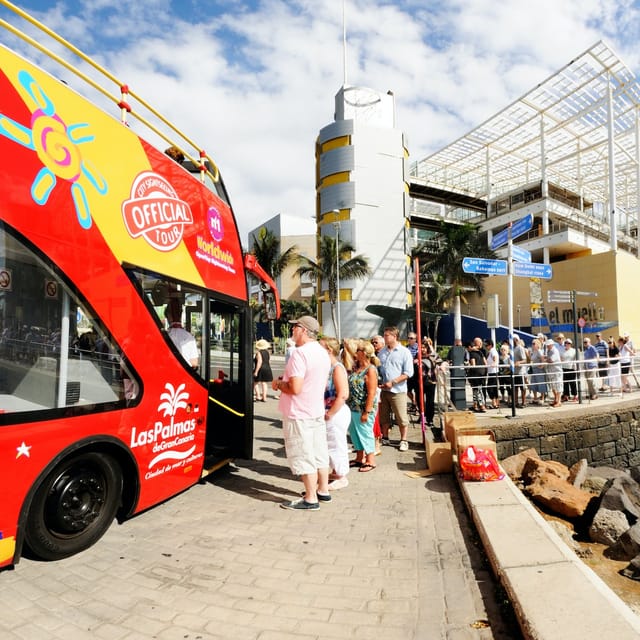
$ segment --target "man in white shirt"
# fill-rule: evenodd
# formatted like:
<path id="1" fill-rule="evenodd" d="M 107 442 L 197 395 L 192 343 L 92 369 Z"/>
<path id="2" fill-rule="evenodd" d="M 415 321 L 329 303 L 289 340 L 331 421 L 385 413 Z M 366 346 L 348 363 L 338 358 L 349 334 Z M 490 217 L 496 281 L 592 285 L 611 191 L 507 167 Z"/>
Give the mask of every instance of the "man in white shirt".
<path id="1" fill-rule="evenodd" d="M 181 320 L 182 314 L 182 305 L 178 299 L 172 299 L 165 309 L 165 317 L 169 325 L 167 332 L 169 336 L 178 349 L 183 358 L 193 368 L 198 368 L 199 356 L 196 340 L 194 336 L 183 328 Z"/>

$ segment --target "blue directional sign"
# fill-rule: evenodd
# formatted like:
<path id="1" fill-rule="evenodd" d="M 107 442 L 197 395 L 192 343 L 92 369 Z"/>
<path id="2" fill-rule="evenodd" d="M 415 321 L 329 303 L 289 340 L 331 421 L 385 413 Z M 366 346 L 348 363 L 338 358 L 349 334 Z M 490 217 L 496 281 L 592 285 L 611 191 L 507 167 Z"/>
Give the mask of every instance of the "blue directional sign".
<path id="1" fill-rule="evenodd" d="M 528 232 L 533 226 L 533 214 L 529 214 L 511 225 L 511 238 L 512 240 Z M 491 249 L 494 250 L 498 248 L 507 242 L 509 237 L 509 226 L 493 236 L 491 243 Z"/>
<path id="2" fill-rule="evenodd" d="M 526 262 L 530 263 L 532 259 L 532 256 L 530 252 L 516 245 L 512 245 L 512 258 L 519 262 Z"/>
<path id="3" fill-rule="evenodd" d="M 523 277 L 547 279 L 552 279 L 553 274 L 551 265 L 545 264 L 526 262 L 513 262 L 513 275 Z"/>
<path id="4" fill-rule="evenodd" d="M 504 244 L 506 244 L 508 240 L 508 228 L 506 228 L 496 234 L 492 238 L 490 246 L 492 250 L 495 250 Z"/>
<path id="5" fill-rule="evenodd" d="M 507 261 L 483 258 L 465 257 L 462 262 L 463 271 L 466 273 L 474 273 L 490 275 L 507 275 Z"/>
<path id="6" fill-rule="evenodd" d="M 534 215 L 530 214 L 517 221 L 512 225 L 511 234 L 512 240 L 526 233 L 532 229 L 533 223 L 533 216 Z"/>

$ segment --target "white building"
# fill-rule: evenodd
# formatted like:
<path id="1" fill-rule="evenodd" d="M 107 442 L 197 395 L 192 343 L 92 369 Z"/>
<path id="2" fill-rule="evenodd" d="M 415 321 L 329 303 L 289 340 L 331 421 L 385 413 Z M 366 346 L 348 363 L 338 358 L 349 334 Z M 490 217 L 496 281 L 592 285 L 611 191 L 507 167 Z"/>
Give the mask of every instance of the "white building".
<path id="1" fill-rule="evenodd" d="M 531 220 L 530 228 L 514 239 L 515 261 L 527 263 L 515 266 L 512 287 L 505 276 L 492 276 L 485 279 L 485 297 L 470 296 L 467 315 L 483 318 L 487 294 L 496 294 L 505 308 L 504 323 L 546 333 L 573 331 L 573 310 L 570 301 L 554 302 L 552 298 L 575 292 L 576 316 L 584 320 L 584 333 L 606 332 L 606 336 L 640 331 L 634 288 L 640 276 L 638 233 L 640 180 L 640 84 L 635 75 L 605 42 L 601 40 L 521 97 L 459 139 L 414 165 L 410 179 L 410 193 L 445 205 L 440 209 L 417 207 L 413 200 L 410 207 L 412 224 L 426 226 L 430 220 L 472 221 L 491 244 L 494 236 L 522 220 Z M 527 277 L 533 265 L 548 265 L 545 276 Z M 507 244 L 495 242 L 498 258 L 508 258 Z"/>
<path id="2" fill-rule="evenodd" d="M 250 252 L 254 244 L 254 239 L 259 237 L 260 230 L 264 228 L 272 233 L 280 242 L 280 253 L 284 253 L 288 249 L 295 246 L 297 253 L 315 260 L 316 256 L 316 226 L 312 218 L 304 218 L 282 214 L 278 214 L 249 232 L 247 246 Z M 305 301 L 309 302 L 314 292 L 315 285 L 309 277 L 301 279 L 294 275 L 299 264 L 295 263 L 288 266 L 281 275 L 275 279 L 281 299 Z M 255 295 L 259 290 L 257 282 L 250 291 L 250 295 Z"/>

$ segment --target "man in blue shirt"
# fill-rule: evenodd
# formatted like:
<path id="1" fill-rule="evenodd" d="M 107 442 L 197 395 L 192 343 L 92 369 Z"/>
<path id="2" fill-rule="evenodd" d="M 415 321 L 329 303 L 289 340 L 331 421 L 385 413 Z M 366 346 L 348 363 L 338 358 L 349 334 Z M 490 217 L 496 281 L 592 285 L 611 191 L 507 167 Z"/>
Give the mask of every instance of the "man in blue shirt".
<path id="1" fill-rule="evenodd" d="M 608 373 L 608 343 L 602 339 L 602 335 L 599 332 L 595 334 L 595 340 L 593 345 L 598 354 L 599 360 L 599 366 L 598 373 L 600 380 L 600 391 L 605 391 L 605 384 Z"/>
<path id="2" fill-rule="evenodd" d="M 386 327 L 383 335 L 385 346 L 378 354 L 380 362 L 381 381 L 380 385 L 381 391 L 379 409 L 379 418 L 383 444 L 389 444 L 389 431 L 391 423 L 391 413 L 395 416 L 400 432 L 399 451 L 408 451 L 408 444 L 407 437 L 409 422 L 407 411 L 407 381 L 413 374 L 413 359 L 409 350 L 398 341 L 399 333 L 397 327 Z"/>
<path id="3" fill-rule="evenodd" d="M 593 400 L 597 399 L 595 380 L 598 366 L 598 353 L 595 347 L 591 343 L 589 338 L 584 338 L 583 349 L 584 347 L 583 354 L 585 370 L 585 377 L 587 382 L 589 398 Z"/>

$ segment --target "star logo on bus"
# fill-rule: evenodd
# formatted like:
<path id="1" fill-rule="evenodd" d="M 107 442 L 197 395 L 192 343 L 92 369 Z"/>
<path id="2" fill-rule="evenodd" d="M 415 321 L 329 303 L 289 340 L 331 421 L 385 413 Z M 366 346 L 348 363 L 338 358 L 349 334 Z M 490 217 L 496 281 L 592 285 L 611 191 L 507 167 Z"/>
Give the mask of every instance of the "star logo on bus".
<path id="1" fill-rule="evenodd" d="M 107 184 L 98 171 L 82 156 L 79 145 L 93 141 L 95 136 L 82 131 L 89 126 L 85 122 L 67 125 L 57 113 L 53 103 L 28 71 L 23 70 L 18 73 L 18 80 L 33 102 L 30 128 L 5 116 L 0 113 L 0 134 L 12 141 L 34 151 L 44 166 L 36 175 L 31 186 L 31 196 L 38 205 L 45 205 L 59 179 L 71 183 L 71 194 L 79 224 L 85 229 L 89 229 L 93 223 L 84 185 L 79 180 L 84 177 L 99 194 L 104 195 L 107 191 Z"/>
<path id="2" fill-rule="evenodd" d="M 17 459 L 24 456 L 25 457 L 29 458 L 30 456 L 30 451 L 32 447 L 30 444 L 28 447 L 24 441 L 15 449 L 17 450 L 16 459 Z"/>

